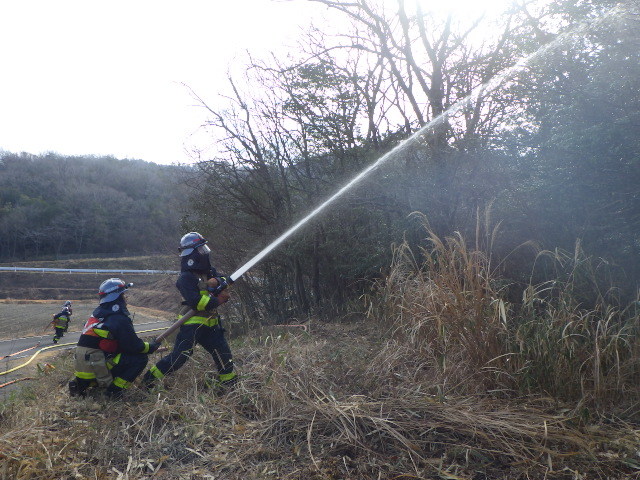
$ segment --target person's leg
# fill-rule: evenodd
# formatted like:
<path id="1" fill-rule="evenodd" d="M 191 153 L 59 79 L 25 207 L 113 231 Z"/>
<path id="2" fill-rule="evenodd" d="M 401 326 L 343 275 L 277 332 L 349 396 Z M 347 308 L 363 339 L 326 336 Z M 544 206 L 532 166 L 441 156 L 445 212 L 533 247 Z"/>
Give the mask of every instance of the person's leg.
<path id="1" fill-rule="evenodd" d="M 170 354 L 164 357 L 146 372 L 144 378 L 144 382 L 147 386 L 151 386 L 157 379 L 162 379 L 167 375 L 181 368 L 193 352 L 193 347 L 196 341 L 196 335 L 199 325 L 194 324 L 183 325 L 180 329 L 175 342 L 173 350 Z"/>
<path id="2" fill-rule="evenodd" d="M 122 353 L 108 360 L 108 365 L 112 365 L 111 369 L 111 373 L 113 380 L 106 390 L 107 396 L 115 398 L 120 398 L 124 392 L 142 372 L 146 366 L 148 361 L 148 355 L 144 354 L 132 354 Z"/>
<path id="3" fill-rule="evenodd" d="M 75 356 L 75 378 L 69 382 L 69 391 L 72 396 L 85 396 L 87 388 L 97 385 L 106 386 L 111 383 L 111 375 L 106 365 L 106 360 L 104 354 L 101 350 L 85 347 L 76 347 Z"/>
<path id="4" fill-rule="evenodd" d="M 218 372 L 218 383 L 222 386 L 233 386 L 237 381 L 237 376 L 234 370 L 233 357 L 229 345 L 224 335 L 225 329 L 220 325 L 213 327 L 207 327 L 200 332 L 197 337 L 197 342 L 203 346 L 212 356 Z"/>
<path id="5" fill-rule="evenodd" d="M 61 327 L 55 327 L 55 333 L 53 338 L 53 342 L 56 343 L 57 343 L 59 339 L 63 336 L 63 328 Z"/>

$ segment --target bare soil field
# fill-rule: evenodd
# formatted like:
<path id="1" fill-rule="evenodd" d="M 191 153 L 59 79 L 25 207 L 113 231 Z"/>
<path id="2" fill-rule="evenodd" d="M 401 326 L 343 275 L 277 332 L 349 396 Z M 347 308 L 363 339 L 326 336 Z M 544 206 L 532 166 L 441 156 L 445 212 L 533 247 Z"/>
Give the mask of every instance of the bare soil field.
<path id="1" fill-rule="evenodd" d="M 155 295 L 172 294 L 175 289 L 175 275 L 162 275 L 128 274 L 124 275 L 112 274 L 57 273 L 56 273 L 0 272 L 0 298 L 19 300 L 24 299 L 59 300 L 76 299 L 97 300 L 98 288 L 103 281 L 111 277 L 117 277 L 127 282 L 132 282 L 136 288 L 131 290 L 131 294 L 147 290 L 157 291 Z"/>
<path id="2" fill-rule="evenodd" d="M 49 325 L 53 315 L 60 312 L 62 303 L 58 301 L 36 300 L 6 300 L 0 300 L 0 340 L 4 340 L 30 336 L 53 335 L 54 331 L 53 327 Z M 84 324 L 98 304 L 98 299 L 94 301 L 72 301 L 73 313 L 69 327 L 69 332 L 80 331 Z M 141 324 L 155 321 L 170 320 L 174 318 L 174 313 L 166 311 L 130 305 L 129 309 L 133 317 L 134 324 Z"/>
<path id="3" fill-rule="evenodd" d="M 65 300 L 71 300 L 73 304 L 73 313 L 69 332 L 80 330 L 99 302 L 98 293 L 99 285 L 109 277 L 118 277 L 135 285 L 127 292 L 131 313 L 136 324 L 145 323 L 152 321 L 172 319 L 177 311 L 181 298 L 175 287 L 176 275 L 160 274 L 98 274 L 55 272 L 57 273 L 11 272 L 2 271 L 0 275 L 0 339 L 4 340 L 27 336 L 53 335 L 53 328 L 49 324 L 53 315 L 59 313 Z M 123 269 L 145 269 L 166 270 L 177 269 L 175 258 L 171 256 L 146 256 L 142 257 L 81 259 L 69 260 L 21 262 L 1 265 L 23 267 Z"/>

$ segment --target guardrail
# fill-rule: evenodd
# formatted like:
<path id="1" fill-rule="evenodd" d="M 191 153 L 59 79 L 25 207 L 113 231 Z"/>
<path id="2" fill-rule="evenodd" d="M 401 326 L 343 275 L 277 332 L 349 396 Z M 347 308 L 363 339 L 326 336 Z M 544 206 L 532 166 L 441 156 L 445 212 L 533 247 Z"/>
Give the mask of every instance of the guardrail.
<path id="1" fill-rule="evenodd" d="M 179 271 L 167 270 L 133 270 L 101 269 L 75 269 L 53 268 L 25 267 L 0 267 L 0 271 L 21 272 L 41 272 L 39 273 L 47 272 L 70 273 L 92 273 L 96 274 L 107 273 L 132 274 L 164 274 L 171 275 L 180 273 Z"/>

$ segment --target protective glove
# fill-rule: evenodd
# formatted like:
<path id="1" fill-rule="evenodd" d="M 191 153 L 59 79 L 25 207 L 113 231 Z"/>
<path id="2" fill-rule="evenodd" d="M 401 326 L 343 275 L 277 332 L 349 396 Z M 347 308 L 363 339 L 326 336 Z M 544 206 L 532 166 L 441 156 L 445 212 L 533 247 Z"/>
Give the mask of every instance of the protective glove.
<path id="1" fill-rule="evenodd" d="M 161 345 L 161 343 L 159 342 L 153 341 L 149 343 L 149 349 L 147 353 L 150 354 L 154 353 Z"/>
<path id="2" fill-rule="evenodd" d="M 234 282 L 228 277 L 221 276 L 219 277 L 215 277 L 218 283 L 216 287 L 207 287 L 208 292 L 215 296 L 216 296 Z"/>
<path id="3" fill-rule="evenodd" d="M 218 300 L 218 304 L 221 305 L 227 302 L 230 298 L 230 294 L 228 290 L 223 290 L 225 291 L 222 291 L 214 297 Z"/>

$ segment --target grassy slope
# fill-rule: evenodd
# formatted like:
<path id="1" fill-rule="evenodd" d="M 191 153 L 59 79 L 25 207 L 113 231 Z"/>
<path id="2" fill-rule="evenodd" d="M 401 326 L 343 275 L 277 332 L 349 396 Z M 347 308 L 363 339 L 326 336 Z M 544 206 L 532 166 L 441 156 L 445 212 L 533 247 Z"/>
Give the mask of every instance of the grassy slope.
<path id="1" fill-rule="evenodd" d="M 391 339 L 383 323 L 357 322 L 313 323 L 310 336 L 299 329 L 254 331 L 232 342 L 242 382 L 236 390 L 223 396 L 205 388 L 206 380 L 214 374 L 211 361 L 199 347 L 190 363 L 166 381 L 167 389 L 148 394 L 134 386 L 124 403 L 110 404 L 99 397 L 80 400 L 70 399 L 65 386 L 72 374 L 71 351 L 55 359 L 55 369 L 40 373 L 40 380 L 13 391 L 0 407 L 0 479 L 120 478 L 137 479 L 362 479 L 395 478 L 532 479 L 631 478 L 638 470 L 637 453 L 640 449 L 640 431 L 618 420 L 598 421 L 582 417 L 580 405 L 561 405 L 547 398 L 503 398 L 469 394 L 474 388 L 460 388 L 466 374 L 449 364 L 447 377 L 435 374 L 430 351 L 417 352 L 411 342 Z M 131 305 L 152 307 L 151 314 L 175 309 L 177 299 L 172 277 L 134 279 L 130 297 Z M 56 276 L 10 274 L 17 293 L 29 285 L 44 298 Z M 64 274 L 56 287 L 85 288 L 90 301 L 77 303 L 92 306 L 100 278 Z M 9 306 L 47 310 L 59 306 L 58 302 L 11 302 Z M 151 265 L 142 267 L 138 259 L 125 268 L 157 268 Z"/>
<path id="2" fill-rule="evenodd" d="M 109 277 L 118 277 L 128 282 L 133 282 L 136 287 L 130 291 L 131 298 L 137 300 L 137 305 L 160 309 L 173 310 L 179 298 L 173 286 L 175 275 L 121 274 L 40 273 L 11 272 L 1 271 L 0 276 L 0 298 L 18 299 L 67 300 L 65 299 L 96 301 L 98 286 Z M 179 270 L 177 257 L 156 255 L 118 258 L 99 258 L 46 261 L 38 261 L 2 264 L 0 266 L 51 268 L 88 269 L 156 270 Z"/>
<path id="3" fill-rule="evenodd" d="M 70 401 L 65 388 L 71 373 L 71 355 L 58 359 L 57 368 L 0 408 L 0 479 L 120 478 L 139 479 L 375 479 L 379 478 L 518 479 L 631 478 L 640 432 L 619 423 L 587 425 L 569 411 L 545 398 L 501 402 L 486 396 L 452 398 L 441 394 L 443 385 L 434 385 L 427 366 L 416 361 L 414 353 L 389 339 L 376 325 L 361 321 L 352 323 L 312 324 L 310 333 L 262 329 L 232 343 L 243 381 L 235 391 L 222 396 L 204 388 L 206 378 L 212 374 L 211 362 L 199 347 L 192 361 L 166 382 L 168 389 L 148 394 L 134 387 L 124 403 L 110 404 L 99 398 Z"/>

